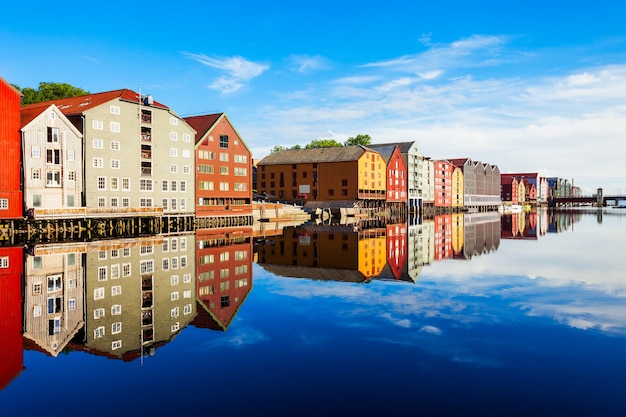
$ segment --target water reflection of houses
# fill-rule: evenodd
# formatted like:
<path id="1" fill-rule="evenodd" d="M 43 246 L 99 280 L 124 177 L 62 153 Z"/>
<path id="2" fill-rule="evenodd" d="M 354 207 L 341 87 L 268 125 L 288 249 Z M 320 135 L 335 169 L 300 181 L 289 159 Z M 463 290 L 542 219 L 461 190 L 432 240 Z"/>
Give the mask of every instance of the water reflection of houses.
<path id="1" fill-rule="evenodd" d="M 42 351 L 52 356 L 57 356 L 82 329 L 84 325 L 84 268 L 81 249 L 85 246 L 69 244 L 63 245 L 44 244 L 35 246 L 25 260 L 24 301 L 24 315 L 23 332 L 24 344 L 28 348 Z"/>
<path id="2" fill-rule="evenodd" d="M 88 247 L 85 259 L 86 271 L 85 294 L 85 323 L 83 341 L 74 348 L 117 359 L 132 360 L 140 357 L 145 353 L 153 353 L 156 348 L 172 340 L 195 316 L 194 289 L 195 259 L 194 255 L 195 237 L 193 233 L 96 242 Z"/>
<path id="3" fill-rule="evenodd" d="M 22 327 L 21 294 L 22 276 L 24 268 L 22 247 L 13 247 L 9 248 L 0 248 L 0 390 L 8 386 L 10 382 L 20 374 L 23 368 Z"/>
<path id="4" fill-rule="evenodd" d="M 434 223 L 432 220 L 426 220 L 411 217 L 408 223 L 407 254 L 407 261 L 402 274 L 407 274 L 413 282 L 417 282 L 424 265 L 427 265 L 434 261 L 435 254 Z"/>
<path id="5" fill-rule="evenodd" d="M 258 263 L 266 269 L 279 275 L 292 277 L 355 282 L 367 282 L 381 273 L 387 262 L 386 249 L 386 231 L 384 226 L 361 223 L 354 225 L 315 225 L 311 224 L 285 230 L 282 236 L 276 236 L 270 241 L 258 246 Z"/>
<path id="6" fill-rule="evenodd" d="M 509 215 L 503 215 L 501 218 L 501 235 L 502 239 L 517 239 L 536 240 L 538 236 L 539 218 L 537 210 L 528 212 L 524 211 L 517 213 L 513 213 Z"/>
<path id="7" fill-rule="evenodd" d="M 196 253 L 196 267 L 197 287 L 196 291 L 197 307 L 197 315 L 193 321 L 195 327 L 207 328 L 215 330 L 226 330 L 250 292 L 252 288 L 253 232 L 252 226 L 246 227 L 211 229 L 200 229 L 196 231 L 197 248 Z"/>
<path id="8" fill-rule="evenodd" d="M 455 258 L 460 259 L 471 259 L 472 257 L 490 253 L 495 251 L 499 248 L 501 236 L 500 233 L 500 214 L 496 212 L 481 212 L 477 213 L 467 213 L 463 215 L 462 225 L 463 243 L 462 250 L 455 251 Z"/>

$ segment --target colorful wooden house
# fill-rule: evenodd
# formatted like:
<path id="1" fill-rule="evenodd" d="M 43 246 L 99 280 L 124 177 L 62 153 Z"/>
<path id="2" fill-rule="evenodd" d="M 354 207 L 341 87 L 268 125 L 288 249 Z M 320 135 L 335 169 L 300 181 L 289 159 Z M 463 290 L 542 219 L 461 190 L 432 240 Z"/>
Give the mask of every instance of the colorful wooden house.
<path id="1" fill-rule="evenodd" d="M 20 129 L 20 102 L 22 95 L 16 88 L 0 77 L 0 166 L 4 167 L 0 178 L 0 218 L 19 218 L 23 216 L 23 198 L 21 188 L 21 152 Z"/>
<path id="2" fill-rule="evenodd" d="M 196 167 L 195 171 L 196 217 L 221 216 L 248 216 L 252 214 L 252 153 L 225 113 L 218 113 L 199 116 L 187 117 L 183 119 L 196 130 L 195 143 L 195 155 Z"/>

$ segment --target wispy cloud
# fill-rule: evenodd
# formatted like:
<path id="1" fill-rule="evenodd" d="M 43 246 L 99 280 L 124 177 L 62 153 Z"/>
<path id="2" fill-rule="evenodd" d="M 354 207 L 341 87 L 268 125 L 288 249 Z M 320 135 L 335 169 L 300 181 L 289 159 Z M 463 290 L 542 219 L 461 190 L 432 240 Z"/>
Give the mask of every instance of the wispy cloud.
<path id="1" fill-rule="evenodd" d="M 268 64 L 252 62 L 240 56 L 226 57 L 211 57 L 204 54 L 198 54 L 183 52 L 183 55 L 208 67 L 223 71 L 226 75 L 221 76 L 208 86 L 224 94 L 229 94 L 237 91 L 247 85 L 247 82 L 259 76 L 269 68 Z"/>
<path id="2" fill-rule="evenodd" d="M 290 66 L 293 71 L 300 73 L 310 73 L 316 71 L 322 70 L 326 70 L 330 68 L 330 64 L 326 58 L 319 55 L 314 56 L 306 55 L 293 55 L 289 57 Z"/>

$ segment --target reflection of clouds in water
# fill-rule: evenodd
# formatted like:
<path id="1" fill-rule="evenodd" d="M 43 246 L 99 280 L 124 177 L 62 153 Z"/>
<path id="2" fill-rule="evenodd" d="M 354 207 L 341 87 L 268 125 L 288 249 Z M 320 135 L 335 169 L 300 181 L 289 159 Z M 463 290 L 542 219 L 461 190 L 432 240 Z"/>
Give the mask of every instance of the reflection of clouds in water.
<path id="1" fill-rule="evenodd" d="M 442 334 L 442 330 L 438 328 L 433 326 L 425 325 L 418 331 L 437 335 L 441 335 Z"/>
<path id="2" fill-rule="evenodd" d="M 268 337 L 263 333 L 258 330 L 249 328 L 243 328 L 232 329 L 232 333 L 228 334 L 224 334 L 224 336 L 202 344 L 197 348 L 200 350 L 211 350 L 215 348 L 228 347 L 239 349 L 268 340 Z"/>

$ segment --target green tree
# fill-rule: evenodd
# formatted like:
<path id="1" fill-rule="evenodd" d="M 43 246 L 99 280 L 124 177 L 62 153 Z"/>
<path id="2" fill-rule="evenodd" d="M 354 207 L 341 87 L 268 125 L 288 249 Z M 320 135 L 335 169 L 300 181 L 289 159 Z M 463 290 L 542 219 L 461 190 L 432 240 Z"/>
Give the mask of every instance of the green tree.
<path id="1" fill-rule="evenodd" d="M 372 140 L 372 138 L 367 134 L 359 134 L 355 137 L 349 137 L 344 144 L 346 146 L 362 145 L 366 146 L 371 144 Z"/>
<path id="2" fill-rule="evenodd" d="M 22 105 L 37 103 L 46 101 L 79 96 L 89 94 L 89 92 L 78 87 L 65 83 L 45 82 L 41 82 L 38 88 L 34 89 L 30 87 L 20 88 L 19 86 L 13 85 L 23 94 Z"/>
<path id="3" fill-rule="evenodd" d="M 295 149 L 301 149 L 301 146 L 298 144 L 295 145 L 289 148 L 281 145 L 275 145 L 270 152 L 270 154 L 272 154 L 286 150 Z"/>
<path id="4" fill-rule="evenodd" d="M 339 147 L 343 146 L 342 144 L 338 142 L 334 139 L 315 139 L 310 142 L 310 143 L 306 145 L 306 149 L 317 148 Z"/>

